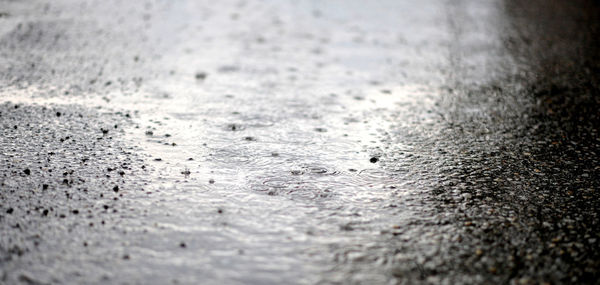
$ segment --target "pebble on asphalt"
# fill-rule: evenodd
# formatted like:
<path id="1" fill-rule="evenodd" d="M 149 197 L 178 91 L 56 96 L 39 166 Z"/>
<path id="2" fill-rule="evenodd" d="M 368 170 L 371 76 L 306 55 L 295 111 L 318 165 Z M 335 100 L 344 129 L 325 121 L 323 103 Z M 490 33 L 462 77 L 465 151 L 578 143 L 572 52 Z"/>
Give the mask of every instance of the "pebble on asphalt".
<path id="1" fill-rule="evenodd" d="M 206 79 L 207 75 L 205 72 L 198 72 L 195 74 L 195 78 L 198 80 L 202 80 Z"/>

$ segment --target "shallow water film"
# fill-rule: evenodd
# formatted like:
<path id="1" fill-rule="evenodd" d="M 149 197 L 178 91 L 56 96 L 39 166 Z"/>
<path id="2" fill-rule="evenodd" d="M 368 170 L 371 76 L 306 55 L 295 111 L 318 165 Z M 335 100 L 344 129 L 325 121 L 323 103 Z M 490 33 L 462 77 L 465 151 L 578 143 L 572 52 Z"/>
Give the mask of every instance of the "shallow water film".
<path id="1" fill-rule="evenodd" d="M 597 131 L 600 124 L 600 3 L 591 0 L 409 1 L 142 0 L 0 0 L 0 284 L 600 284 L 600 138 Z"/>

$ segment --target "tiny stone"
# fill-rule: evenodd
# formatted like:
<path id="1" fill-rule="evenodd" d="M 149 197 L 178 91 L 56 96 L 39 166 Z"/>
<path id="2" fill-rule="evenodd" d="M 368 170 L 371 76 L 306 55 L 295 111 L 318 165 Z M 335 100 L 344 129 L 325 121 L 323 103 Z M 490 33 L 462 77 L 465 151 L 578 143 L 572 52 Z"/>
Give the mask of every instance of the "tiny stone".
<path id="1" fill-rule="evenodd" d="M 202 80 L 206 79 L 207 75 L 206 73 L 202 72 L 198 72 L 195 74 L 195 78 L 198 80 Z"/>

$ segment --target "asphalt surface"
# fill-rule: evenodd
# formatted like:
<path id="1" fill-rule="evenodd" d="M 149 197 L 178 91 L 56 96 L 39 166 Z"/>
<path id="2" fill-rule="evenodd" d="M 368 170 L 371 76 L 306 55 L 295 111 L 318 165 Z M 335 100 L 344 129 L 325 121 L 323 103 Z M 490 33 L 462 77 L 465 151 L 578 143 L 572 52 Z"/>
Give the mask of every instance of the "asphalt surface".
<path id="1" fill-rule="evenodd" d="M 0 1 L 0 284 L 598 284 L 600 277 L 599 111 L 600 65 L 600 5 L 595 1 L 321 1 L 82 1 Z"/>

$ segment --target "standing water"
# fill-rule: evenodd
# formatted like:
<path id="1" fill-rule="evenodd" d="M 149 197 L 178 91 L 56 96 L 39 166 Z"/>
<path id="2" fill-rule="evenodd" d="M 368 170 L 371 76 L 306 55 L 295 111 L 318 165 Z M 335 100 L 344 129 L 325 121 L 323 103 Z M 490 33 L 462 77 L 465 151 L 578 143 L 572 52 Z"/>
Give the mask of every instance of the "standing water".
<path id="1" fill-rule="evenodd" d="M 499 97 L 483 95 L 456 95 L 456 86 L 489 85 L 521 70 L 503 44 L 507 26 L 502 5 L 487 1 L 220 1 L 216 4 L 208 1 L 58 1 L 4 2 L 8 15 L 0 18 L 1 51 L 12 56 L 0 58 L 10 68 L 0 69 L 0 93 L 7 113 L 29 108 L 19 114 L 40 131 L 24 134 L 41 143 L 27 149 L 46 177 L 61 176 L 44 184 L 20 172 L 18 180 L 4 179 L 5 189 L 33 189 L 30 195 L 53 195 L 28 212 L 18 194 L 4 194 L 3 200 L 23 206 L 1 218 L 0 280 L 10 283 L 199 284 L 291 284 L 340 283 L 380 284 L 441 282 L 439 274 L 453 269 L 458 252 L 480 257 L 482 250 L 461 245 L 464 227 L 472 221 L 455 223 L 456 216 L 466 211 L 471 196 L 460 185 L 480 182 L 475 174 L 460 172 L 475 150 L 488 154 L 487 141 L 505 143 L 492 124 L 481 126 L 477 122 L 491 122 L 502 113 L 519 119 L 498 124 L 507 129 L 516 127 L 530 99 L 526 97 L 494 106 Z M 1 155 L 7 166 L 30 162 L 16 150 L 30 142 L 13 134 L 20 128 L 6 128 Z M 446 276 L 445 281 L 483 282 L 480 273 L 465 269 Z M 453 209 L 444 208 L 436 194 L 447 185 L 459 187 L 451 193 Z M 55 150 L 44 140 L 61 133 L 61 145 Z M 49 219 L 30 222 L 25 217 L 32 212 Z M 479 141 L 471 148 L 460 143 L 466 137 Z M 82 147 L 70 147 L 63 143 L 73 141 L 85 141 Z M 51 112 L 52 120 L 30 116 Z M 68 154 L 64 159 L 44 157 Z"/>

